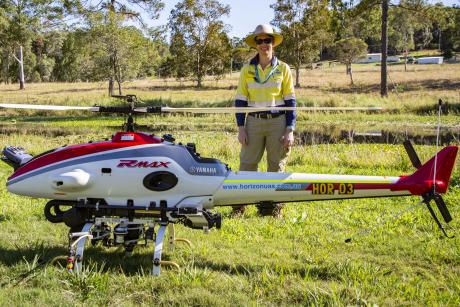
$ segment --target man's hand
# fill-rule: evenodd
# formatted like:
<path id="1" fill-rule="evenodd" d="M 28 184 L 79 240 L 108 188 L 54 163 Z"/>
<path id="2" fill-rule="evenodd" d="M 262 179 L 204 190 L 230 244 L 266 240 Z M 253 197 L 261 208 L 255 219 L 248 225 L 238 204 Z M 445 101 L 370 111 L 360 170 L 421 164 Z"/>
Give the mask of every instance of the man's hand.
<path id="1" fill-rule="evenodd" d="M 239 141 L 242 146 L 243 144 L 243 146 L 248 144 L 248 139 L 246 131 L 244 126 L 239 126 L 238 129 L 239 129 L 238 134 L 238 141 Z"/>
<path id="2" fill-rule="evenodd" d="M 282 137 L 280 141 L 282 142 L 284 147 L 287 148 L 291 147 L 294 143 L 294 138 L 293 131 L 290 129 L 286 129 L 284 136 Z"/>

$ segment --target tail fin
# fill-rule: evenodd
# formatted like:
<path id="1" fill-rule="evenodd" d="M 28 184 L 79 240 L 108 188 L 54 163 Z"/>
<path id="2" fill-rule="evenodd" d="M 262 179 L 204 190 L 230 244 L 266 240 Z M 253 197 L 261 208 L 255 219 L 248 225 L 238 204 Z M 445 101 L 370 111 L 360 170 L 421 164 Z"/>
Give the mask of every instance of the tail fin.
<path id="1" fill-rule="evenodd" d="M 413 195 L 422 195 L 435 191 L 437 193 L 444 193 L 447 191 L 452 172 L 455 162 L 458 150 L 458 146 L 447 146 L 437 153 L 437 156 L 432 157 L 429 161 L 422 165 L 411 175 L 401 179 L 400 184 L 405 185 Z M 435 168 L 435 159 L 436 161 L 436 171 Z M 435 186 L 433 180 L 433 179 L 435 179 Z M 434 175 L 435 170 L 436 174 Z"/>
<path id="2" fill-rule="evenodd" d="M 438 208 L 445 222 L 448 223 L 453 219 L 440 193 L 446 193 L 454 166 L 458 150 L 458 146 L 449 146 L 444 148 L 422 166 L 409 140 L 405 140 L 404 145 L 413 165 L 418 169 L 410 176 L 404 178 L 399 181 L 406 181 L 405 185 L 415 184 L 415 187 L 409 190 L 412 194 L 421 195 L 432 217 L 445 236 L 449 238 L 453 238 L 453 236 L 449 236 L 433 210 L 430 203 L 433 200 Z M 439 130 L 442 102 L 443 100 L 439 99 L 439 109 L 438 116 L 439 120 L 438 127 L 438 134 Z"/>
<path id="3" fill-rule="evenodd" d="M 404 187 L 414 195 L 418 195 L 422 196 L 423 200 L 427 207 L 432 217 L 444 235 L 449 238 L 454 237 L 448 235 L 442 224 L 439 220 L 430 204 L 432 200 L 434 201 L 442 216 L 445 222 L 448 223 L 453 219 L 448 209 L 446 204 L 439 193 L 445 193 L 447 190 L 458 150 L 458 146 L 449 146 L 444 148 L 422 166 L 415 151 L 409 141 L 405 141 L 404 145 L 413 164 L 418 169 L 411 175 L 406 177 L 402 177 L 398 183 L 400 187 Z"/>

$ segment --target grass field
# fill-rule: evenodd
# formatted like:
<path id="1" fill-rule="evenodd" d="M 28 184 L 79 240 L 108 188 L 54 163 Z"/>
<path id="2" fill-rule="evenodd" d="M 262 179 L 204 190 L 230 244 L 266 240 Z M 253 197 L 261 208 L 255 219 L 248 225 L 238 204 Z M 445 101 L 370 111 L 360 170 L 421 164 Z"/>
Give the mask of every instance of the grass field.
<path id="1" fill-rule="evenodd" d="M 43 264 L 57 256 L 67 254 L 67 229 L 64 225 L 47 223 L 43 215 L 44 200 L 10 195 L 3 186 L 12 169 L 5 164 L 0 164 L 0 306 L 45 305 L 251 305 L 429 305 L 460 306 L 460 240 L 458 232 L 460 224 L 460 173 L 458 164 L 454 170 L 450 189 L 445 198 L 454 219 L 450 224 L 449 233 L 457 235 L 452 239 L 443 239 L 425 207 L 417 204 L 418 198 L 386 198 L 300 203 L 286 205 L 282 219 L 260 218 L 252 206 L 242 217 L 230 218 L 230 208 L 217 209 L 224 215 L 223 227 L 208 234 L 180 226 L 176 228 L 179 236 L 191 239 L 193 248 L 178 244 L 174 252 L 165 251 L 164 258 L 180 263 L 181 270 L 164 269 L 160 277 L 150 277 L 152 247 L 138 248 L 131 257 L 125 257 L 123 251 L 115 248 L 87 247 L 84 272 L 79 275 L 67 274 L 61 264 Z M 307 113 L 299 115 L 296 142 L 287 167 L 289 172 L 377 175 L 393 175 L 410 174 L 413 170 L 401 144 L 349 144 L 345 143 L 305 145 L 298 140 L 302 130 L 343 128 L 351 129 L 390 128 L 403 131 L 412 127 L 435 129 L 437 122 L 434 106 L 439 98 L 448 101 L 451 108 L 448 115 L 443 116 L 443 127 L 460 131 L 459 101 L 460 64 L 411 66 L 408 73 L 399 66 L 390 66 L 390 77 L 397 85 L 398 92 L 391 91 L 388 98 L 382 99 L 378 96 L 379 67 L 359 64 L 354 69 L 357 86 L 350 89 L 342 66 L 302 72 L 302 88 L 297 91 L 300 104 L 333 106 L 376 105 L 393 109 L 379 114 L 347 113 Z M 0 145 L 14 144 L 23 146 L 34 154 L 66 144 L 73 144 L 107 138 L 121 125 L 121 117 L 62 113 L 0 111 Z M 156 134 L 171 133 L 181 142 L 195 142 L 198 150 L 203 156 L 218 158 L 237 170 L 239 149 L 232 115 L 197 116 L 183 115 L 155 115 L 137 120 L 141 127 Z M 234 75 L 218 82 L 207 80 L 205 89 L 195 90 L 188 81 L 181 86 L 174 80 L 144 80 L 127 83 L 125 93 L 133 93 L 150 103 L 166 103 L 172 106 L 193 105 L 231 105 L 238 76 Z M 29 84 L 22 93 L 16 89 L 17 85 L 0 85 L 0 102 L 14 103 L 95 104 L 112 102 L 106 96 L 106 84 L 78 83 L 74 84 Z M 435 146 L 420 146 L 415 147 L 423 162 L 434 154 Z M 354 238 L 350 244 L 343 241 L 348 237 Z M 265 159 L 260 166 L 265 170 Z"/>
<path id="2" fill-rule="evenodd" d="M 345 73 L 345 68 L 342 64 L 329 67 L 325 64 L 322 69 L 310 70 L 302 70 L 300 82 L 302 88 L 297 89 L 296 94 L 300 105 L 313 106 L 367 106 L 371 105 L 402 110 L 415 110 L 421 107 L 434 104 L 440 99 L 453 103 L 458 103 L 460 98 L 460 63 L 455 64 L 429 65 L 409 65 L 406 73 L 403 65 L 389 66 L 389 97 L 382 99 L 379 94 L 380 74 L 380 66 L 373 64 L 359 64 L 353 65 L 355 84 L 354 88 L 349 86 L 349 78 Z M 140 81 L 128 82 L 124 83 L 124 94 L 134 94 L 144 101 L 159 104 L 166 104 L 170 106 L 231 105 L 235 95 L 239 74 L 236 72 L 219 81 L 209 78 L 205 81 L 203 89 L 197 90 L 192 81 L 179 82 L 172 79 L 148 79 Z M 18 91 L 18 85 L 0 85 L 0 98 L 5 103 L 40 103 L 48 104 L 59 103 L 69 105 L 79 104 L 92 105 L 96 103 L 104 104 L 113 101 L 107 97 L 107 83 L 42 83 L 40 84 L 27 84 L 25 91 Z"/>

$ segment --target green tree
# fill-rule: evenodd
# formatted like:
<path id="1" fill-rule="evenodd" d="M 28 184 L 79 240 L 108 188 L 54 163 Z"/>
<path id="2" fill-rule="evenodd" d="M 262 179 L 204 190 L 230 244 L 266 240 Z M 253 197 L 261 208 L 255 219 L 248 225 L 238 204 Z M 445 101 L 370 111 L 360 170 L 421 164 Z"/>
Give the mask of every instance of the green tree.
<path id="1" fill-rule="evenodd" d="M 415 36 L 416 32 L 431 25 L 431 21 L 426 12 L 426 9 L 421 9 L 416 7 L 417 3 L 412 0 L 401 0 L 398 6 L 391 8 L 389 18 L 388 41 L 388 49 L 393 51 L 395 53 L 403 52 L 405 65 L 405 70 L 407 70 L 407 58 L 408 52 L 416 47 L 415 40 Z"/>
<path id="2" fill-rule="evenodd" d="M 189 58 L 193 54 L 188 52 L 189 48 L 191 47 L 187 46 L 186 40 L 184 34 L 180 32 L 176 32 L 171 34 L 170 53 L 171 53 L 170 64 L 172 64 L 172 72 L 175 77 L 182 82 L 183 79 L 193 74 L 193 69 L 194 65 L 189 62 Z"/>
<path id="3" fill-rule="evenodd" d="M 436 41 L 438 48 L 443 54 L 447 58 L 452 57 L 455 46 L 455 28 L 460 26 L 460 25 L 456 19 L 456 14 L 458 15 L 460 11 L 460 7 L 456 7 L 452 8 L 446 7 L 441 3 L 437 3 L 431 7 L 430 11 L 430 15 L 432 22 L 432 33 L 435 34 Z"/>
<path id="4" fill-rule="evenodd" d="M 381 87 L 380 92 L 382 97 L 387 95 L 388 91 L 387 82 L 387 57 L 389 32 L 391 37 L 391 30 L 388 26 L 389 14 L 395 11 L 393 8 L 390 13 L 390 7 L 404 9 L 409 11 L 413 14 L 419 14 L 424 12 L 428 6 L 426 0 L 406 0 L 400 1 L 396 4 L 391 3 L 390 0 L 361 0 L 353 9 L 353 16 L 361 16 L 374 9 L 380 8 L 381 16 L 381 25 L 380 29 L 381 33 L 380 46 L 381 44 L 380 50 L 382 54 L 381 69 Z M 417 35 L 422 34 L 419 36 L 427 38 L 428 37 L 424 35 L 428 32 L 422 28 L 422 29 L 414 31 L 414 41 L 417 42 Z M 408 41 L 407 33 L 405 35 L 398 35 L 401 33 L 394 32 L 394 35 L 393 39 L 399 41 L 406 39 Z"/>
<path id="5" fill-rule="evenodd" d="M 359 6 L 353 7 L 353 1 L 348 2 L 340 0 L 331 0 L 331 29 L 335 36 L 336 41 L 344 38 L 353 37 L 359 38 L 365 41 L 374 42 L 380 42 L 380 38 L 381 26 L 380 22 L 381 18 L 381 13 L 379 7 L 376 5 L 369 6 L 361 10 Z M 377 46 L 379 51 L 381 46 Z"/>
<path id="6" fill-rule="evenodd" d="M 31 55 L 30 50 L 30 43 L 35 34 L 45 30 L 56 26 L 62 19 L 66 11 L 66 8 L 63 2 L 52 0 L 2 0 L 0 3 L 0 9 L 7 25 L 0 37 L 0 44 L 4 50 L 3 57 L 4 62 L 10 63 L 10 57 L 13 57 L 18 63 L 20 89 L 24 89 L 24 81 L 28 69 L 24 68 L 26 63 L 35 62 L 22 59 L 24 55 Z"/>
<path id="7" fill-rule="evenodd" d="M 96 13 L 107 12 L 109 11 L 123 17 L 125 19 L 134 19 L 140 23 L 144 27 L 146 26 L 141 14 L 143 12 L 147 13 L 151 19 L 158 19 L 159 14 L 164 7 L 164 3 L 160 0 L 104 0 L 98 1 L 76 0 L 65 0 L 73 9 L 76 14 L 90 15 Z"/>
<path id="8" fill-rule="evenodd" d="M 234 70 L 238 71 L 242 68 L 244 64 L 250 61 L 257 53 L 257 51 L 253 48 L 247 46 L 243 39 L 237 37 L 233 37 L 231 40 L 232 56 L 231 63 L 232 61 L 232 71 Z"/>
<path id="9" fill-rule="evenodd" d="M 60 49 L 54 56 L 55 62 L 53 69 L 53 78 L 59 81 L 72 82 L 84 80 L 85 81 L 99 81 L 93 73 L 96 70 L 94 61 L 91 55 L 91 33 L 83 29 L 78 29 L 66 33 Z"/>
<path id="10" fill-rule="evenodd" d="M 140 69 L 138 77 L 145 77 L 149 76 L 156 75 L 160 76 L 160 67 L 164 59 L 170 56 L 169 47 L 165 35 L 167 28 L 166 26 L 159 26 L 161 27 L 149 28 L 147 33 L 148 35 L 145 42 L 146 46 L 145 51 L 145 57 L 142 58 L 143 61 Z"/>
<path id="11" fill-rule="evenodd" d="M 122 26 L 123 17 L 110 12 L 106 15 L 100 15 L 94 19 L 90 29 L 91 37 L 91 56 L 94 61 L 94 75 L 101 79 L 105 79 L 114 80 L 118 86 L 118 94 L 122 96 L 122 83 L 127 80 L 132 79 L 151 71 L 154 64 L 154 59 L 149 59 L 152 53 L 148 51 L 154 50 L 154 46 L 150 40 L 144 36 L 140 30 L 132 26 Z M 109 87 L 109 92 L 111 96 L 113 88 Z"/>
<path id="12" fill-rule="evenodd" d="M 9 27 L 9 21 L 6 15 L 5 9 L 0 6 L 0 60 L 1 66 L 0 77 L 0 81 L 7 83 L 9 82 L 8 74 L 9 66 L 9 52 L 6 46 L 7 38 L 7 30 Z"/>
<path id="13" fill-rule="evenodd" d="M 121 96 L 122 92 L 122 83 L 127 79 L 133 76 L 139 69 L 141 62 L 136 60 L 136 56 L 138 57 L 142 55 L 141 48 L 136 44 L 140 42 L 138 35 L 130 36 L 129 29 L 123 26 L 125 22 L 131 20 L 138 21 L 146 32 L 150 31 L 144 22 L 141 16 L 141 12 L 147 12 L 151 19 L 157 19 L 165 4 L 160 0 L 106 0 L 98 2 L 79 0 L 74 0 L 73 7 L 77 8 L 77 12 L 85 17 L 92 33 L 92 46 L 94 49 L 93 53 L 96 71 L 96 75 L 100 77 L 106 77 L 109 82 L 109 95 L 113 95 L 114 82 L 116 81 L 118 85 L 118 91 Z M 135 56 L 131 59 L 124 58 L 127 56 Z"/>
<path id="14" fill-rule="evenodd" d="M 34 72 L 38 73 L 38 79 L 41 81 L 54 81 L 53 73 L 56 60 L 61 53 L 62 47 L 65 37 L 66 33 L 62 31 L 58 30 L 50 31 L 41 34 L 37 34 L 33 39 L 31 44 L 32 48 L 32 51 L 36 57 L 37 65 Z"/>
<path id="15" fill-rule="evenodd" d="M 343 34 L 347 26 L 347 13 L 350 9 L 345 1 L 341 0 L 330 0 L 330 26 L 331 32 L 335 35 L 334 40 L 338 40 L 343 38 Z"/>
<path id="16" fill-rule="evenodd" d="M 362 40 L 358 38 L 346 38 L 348 39 L 343 39 L 336 42 L 333 48 L 336 59 L 340 62 L 346 65 L 346 70 L 350 77 L 351 85 L 354 85 L 352 70 L 352 63 L 360 57 L 366 54 L 367 50 L 367 44 Z"/>
<path id="17" fill-rule="evenodd" d="M 452 38 L 453 48 L 458 51 L 460 51 L 460 8 L 458 7 L 454 8 L 453 7 L 454 23 L 454 28 L 453 26 L 451 30 L 452 32 Z"/>
<path id="18" fill-rule="evenodd" d="M 278 0 L 275 4 L 271 5 L 275 12 L 275 17 L 272 23 L 280 29 L 284 39 L 283 44 L 277 47 L 277 51 L 282 59 L 293 66 L 296 72 L 296 76 L 295 87 L 300 87 L 300 69 L 302 65 L 310 64 L 319 59 L 320 52 L 323 47 L 329 44 L 332 39 L 332 35 L 327 26 L 329 22 L 328 0 Z"/>
<path id="19" fill-rule="evenodd" d="M 212 73 L 218 77 L 224 75 L 225 69 L 229 67 L 231 58 L 231 46 L 227 34 L 227 26 L 221 21 L 222 16 L 229 14 L 231 8 L 227 5 L 223 5 L 215 0 L 183 0 L 177 4 L 171 12 L 168 25 L 171 31 L 171 46 L 170 51 L 174 61 L 174 69 L 176 78 L 182 78 L 191 76 L 197 83 L 197 87 L 201 87 L 204 76 Z"/>

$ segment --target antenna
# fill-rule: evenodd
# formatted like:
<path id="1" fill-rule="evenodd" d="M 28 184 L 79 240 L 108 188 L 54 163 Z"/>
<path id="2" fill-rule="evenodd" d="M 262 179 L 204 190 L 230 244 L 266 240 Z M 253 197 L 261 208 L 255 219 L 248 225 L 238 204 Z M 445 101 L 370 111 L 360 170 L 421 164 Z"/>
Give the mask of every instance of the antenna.
<path id="1" fill-rule="evenodd" d="M 436 182 L 437 162 L 438 150 L 439 140 L 440 130 L 441 120 L 442 100 L 443 99 L 439 99 L 438 104 L 438 121 L 436 137 L 436 147 L 434 164 L 433 183 L 433 192 L 435 195 L 436 191 Z"/>

